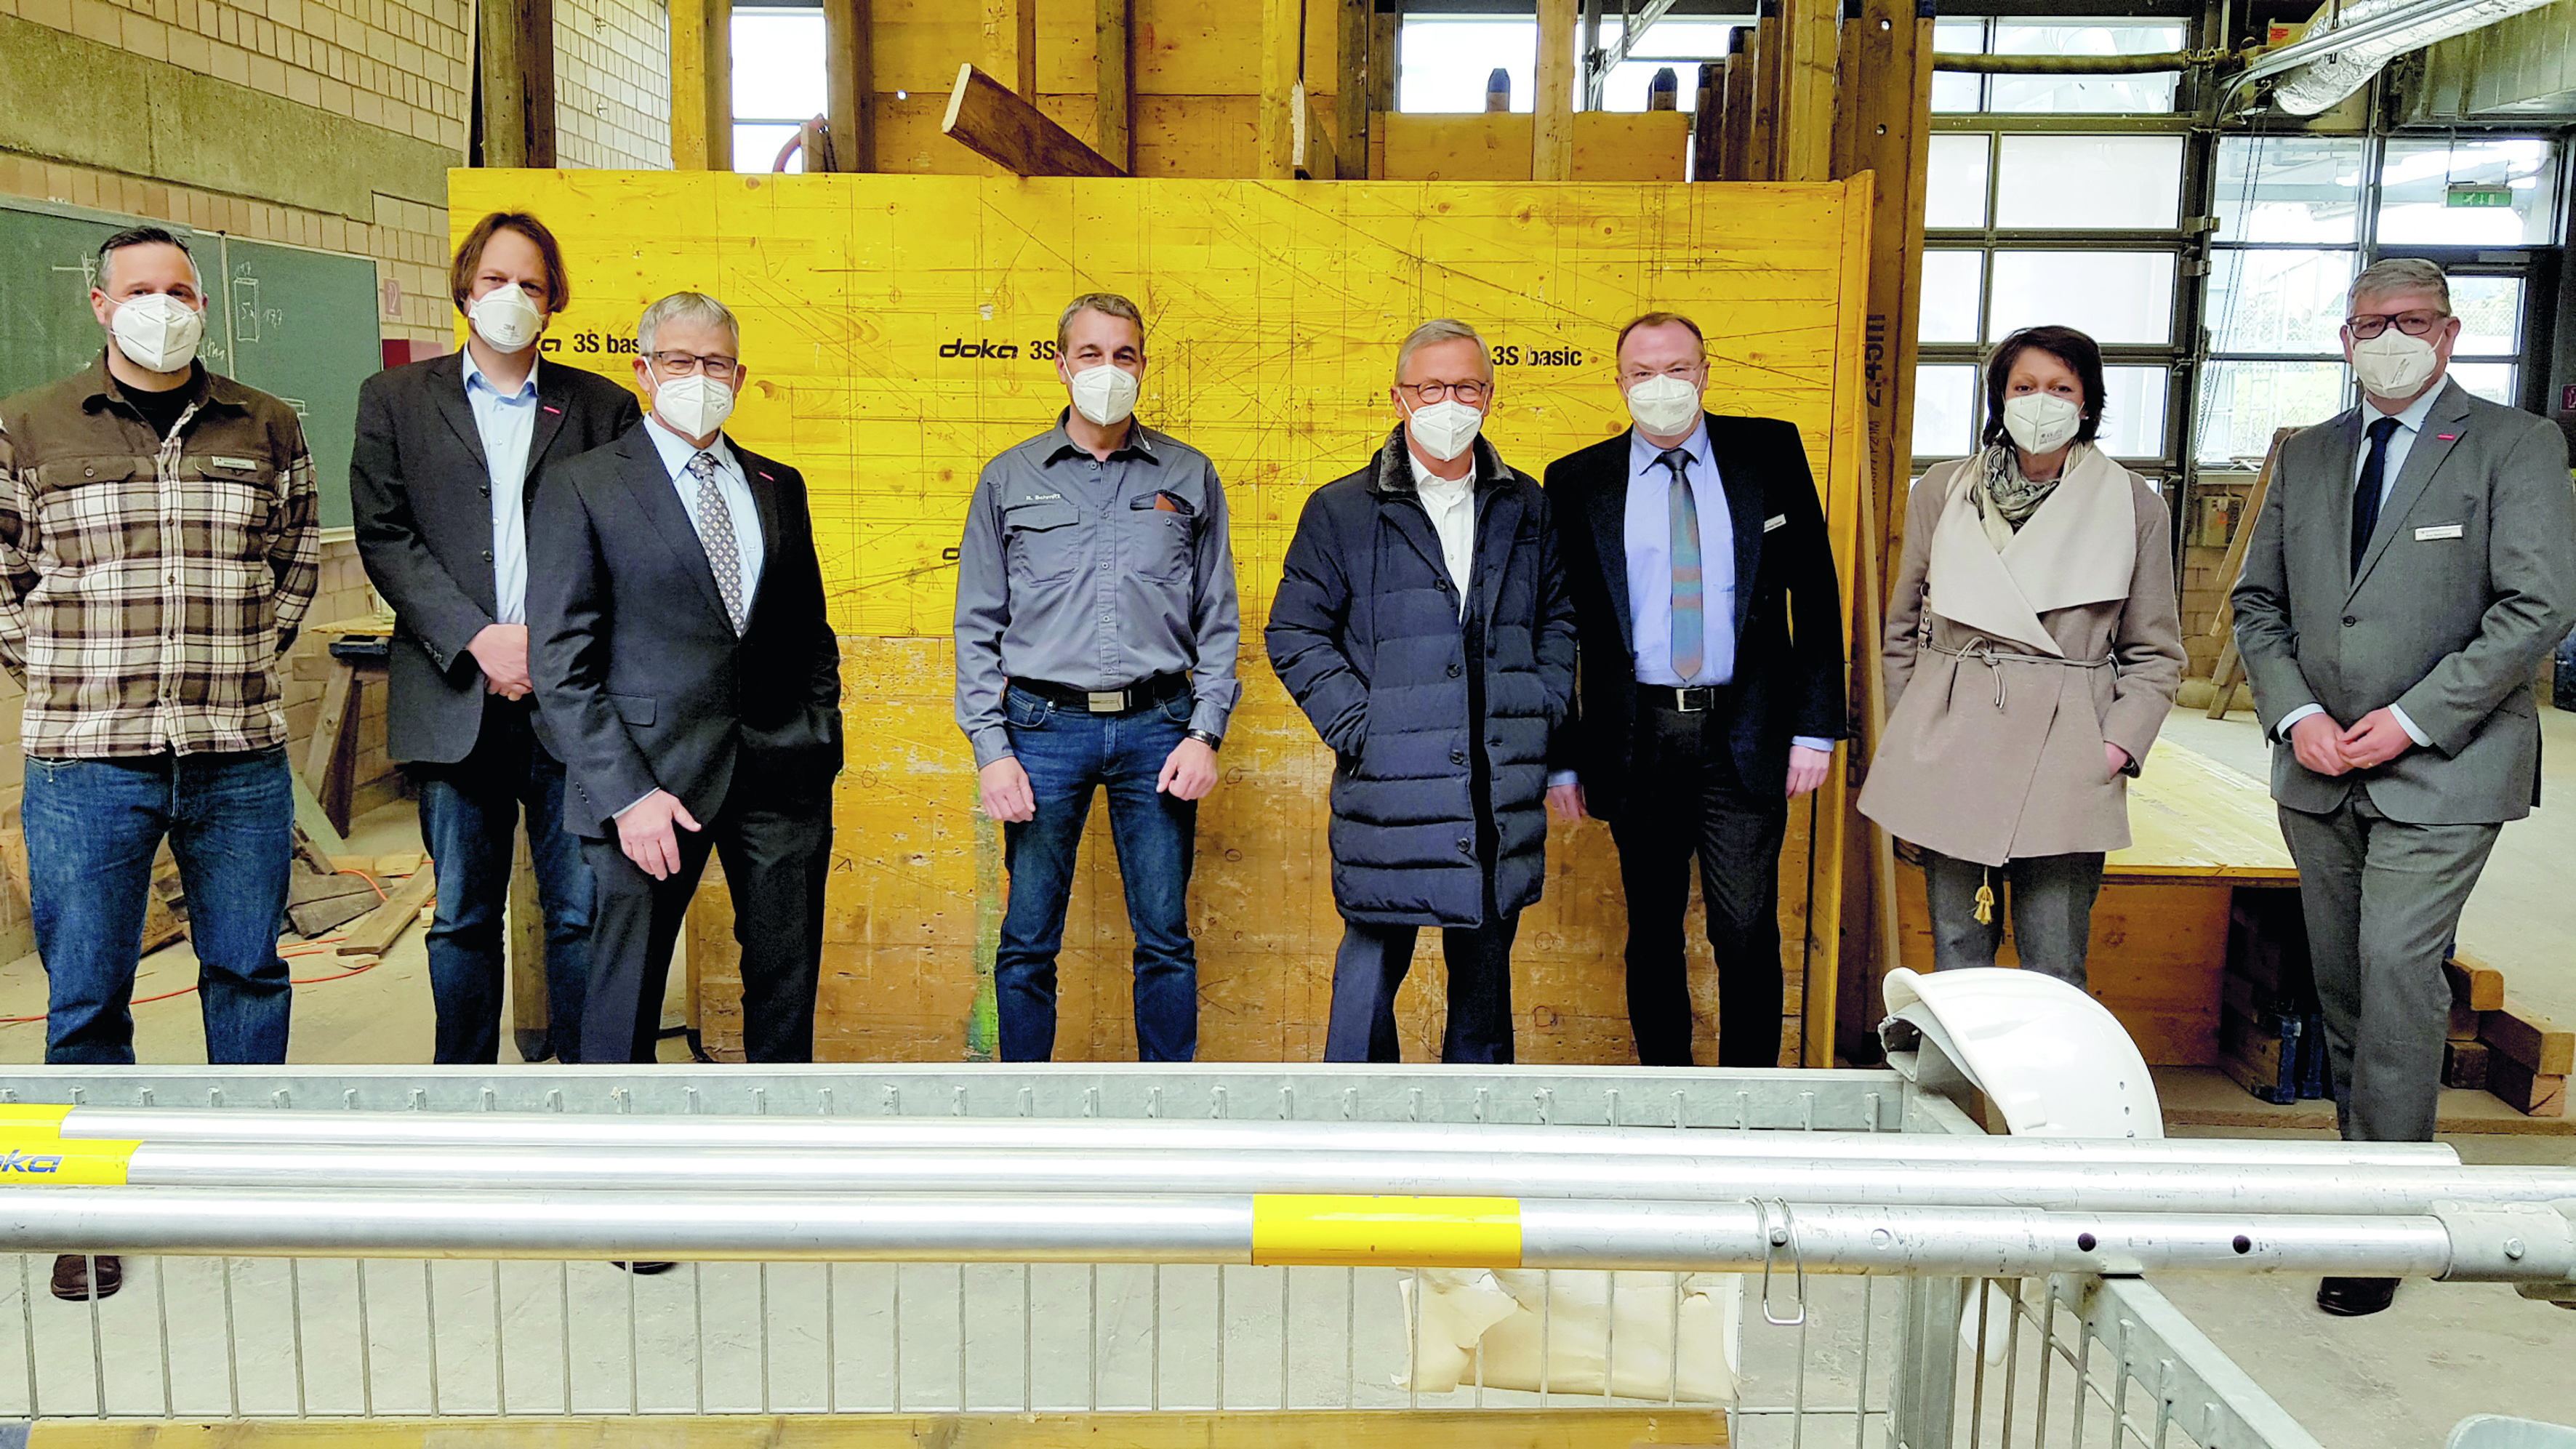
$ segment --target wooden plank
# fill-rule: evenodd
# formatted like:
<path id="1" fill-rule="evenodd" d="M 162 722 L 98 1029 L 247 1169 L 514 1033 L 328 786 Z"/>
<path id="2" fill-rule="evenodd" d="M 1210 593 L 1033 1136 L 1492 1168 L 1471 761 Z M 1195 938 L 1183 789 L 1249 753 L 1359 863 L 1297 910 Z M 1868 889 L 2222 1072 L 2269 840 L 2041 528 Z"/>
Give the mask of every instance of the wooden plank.
<path id="1" fill-rule="evenodd" d="M 1533 90 L 1534 102 L 1530 176 L 1538 181 L 1566 181 L 1574 178 L 1573 154 L 1576 76 L 1576 27 L 1581 0 L 1537 0 L 1538 42 Z"/>
<path id="2" fill-rule="evenodd" d="M 1831 176 L 1836 105 L 1837 13 L 1839 0 L 1780 0 L 1783 46 L 1775 176 L 1785 181 L 1817 181 Z"/>
<path id="3" fill-rule="evenodd" d="M 2562 1028 L 2548 1018 L 2507 998 L 2499 1008 L 2482 1014 L 2482 1026 L 2474 1035 L 2500 1053 L 2542 1076 L 2565 1076 L 2576 1070 L 2576 1033 Z"/>
<path id="4" fill-rule="evenodd" d="M 555 21 L 553 0 L 482 0 L 475 17 L 481 100 L 481 153 L 474 164 L 496 167 L 552 167 L 556 165 Z"/>
<path id="5" fill-rule="evenodd" d="M 1038 99 L 1036 0 L 981 0 L 981 68 L 1007 86 L 1010 92 L 1034 107 Z"/>
<path id="6" fill-rule="evenodd" d="M 37 1424 L 26 1441 L 34 1449 L 474 1449 L 582 1449 L 622 1441 L 705 1449 L 906 1449 L 935 1444 L 947 1449 L 1062 1449 L 1069 1445 L 1115 1445 L 1122 1449 L 1207 1449 L 1211 1446 L 1258 1446 L 1262 1449 L 1626 1449 L 1632 1445 L 1724 1446 L 1728 1441 L 1726 1414 L 1701 1405 L 1650 1409 L 1337 1410 L 1062 1414 L 943 1414 L 656 1416 L 647 1435 L 630 1422 L 599 1418 L 294 1420 L 104 1423 L 49 1418 Z"/>
<path id="7" fill-rule="evenodd" d="M 1294 129 L 1291 149 L 1296 161 L 1296 174 L 1303 179 L 1320 180 L 1339 179 L 1340 173 L 1338 158 L 1332 148 L 1333 125 L 1300 82 L 1296 87 L 1292 101 L 1291 116 L 1297 123 Z"/>
<path id="8" fill-rule="evenodd" d="M 2477 1011 L 2462 1002 L 2455 1000 L 2449 1006 L 2446 1039 L 2452 1042 L 2474 1042 L 2481 1038 L 2487 1013 Z"/>
<path id="9" fill-rule="evenodd" d="M 1375 118 L 1386 145 L 1381 172 L 1386 180 L 1523 181 L 1531 179 L 1529 147 L 1534 121 L 1528 114 L 1483 113 L 1475 114 L 1391 114 Z M 1583 112 L 1574 116 L 1575 180 L 1594 183 L 1679 181 L 1684 179 L 1690 119 L 1677 112 Z"/>
<path id="10" fill-rule="evenodd" d="M 2277 461 L 2287 439 L 2298 430 L 2288 427 L 2276 428 L 2252 487 L 2247 494 L 2245 506 L 2220 566 L 2221 598 L 2206 632 L 2212 637 L 2232 637 L 2232 591 L 2250 544 L 2254 523 L 2265 505 Z"/>
<path id="11" fill-rule="evenodd" d="M 1779 107 L 1782 90 L 1780 16 L 1780 0 L 1758 0 L 1758 11 L 1751 48 L 1755 69 L 1744 179 L 1764 182 L 1776 178 Z"/>
<path id="12" fill-rule="evenodd" d="M 350 708 L 355 691 L 355 670 L 350 662 L 336 659 L 331 662 L 313 732 L 309 738 L 302 773 L 303 782 L 320 796 L 331 776 L 345 723 L 354 718 Z M 344 812 L 335 824 L 344 835 L 347 824 Z"/>
<path id="13" fill-rule="evenodd" d="M 2205 718 L 2225 719 L 2232 709 L 2236 688 L 2242 676 L 2242 660 L 2238 645 L 2232 633 L 2227 638 L 2213 667 L 2211 700 L 2205 711 Z"/>
<path id="14" fill-rule="evenodd" d="M 1723 62 L 1705 61 L 1698 66 L 1689 172 L 1689 179 L 1696 183 L 1721 180 L 1722 134 L 1725 79 Z"/>
<path id="15" fill-rule="evenodd" d="M 1720 179 L 1736 181 L 1748 180 L 1754 104 L 1758 88 L 1758 58 L 1753 50 L 1754 30 L 1749 26 L 1740 26 L 1731 31 L 1723 70 L 1724 86 L 1723 111 L 1720 127 Z"/>
<path id="16" fill-rule="evenodd" d="M 2447 1088 L 2470 1090 L 2486 1090 L 2492 1049 L 2482 1042 L 2455 1040 L 2446 1041 L 2441 1084 Z"/>
<path id="17" fill-rule="evenodd" d="M 1293 175 L 1299 159 L 1296 142 L 1302 100 L 1298 92 L 1302 54 L 1302 0 L 1260 0 L 1260 43 L 1261 75 L 1259 127 L 1259 177 L 1287 179 Z"/>
<path id="18" fill-rule="evenodd" d="M 2502 973 L 2465 954 L 2460 954 L 2447 961 L 2444 968 L 2454 1000 L 2480 1012 L 2498 1011 L 2505 1005 L 2505 985 Z"/>
<path id="19" fill-rule="evenodd" d="M 435 891 L 435 871 L 420 871 L 391 891 L 384 903 L 351 926 L 344 934 L 337 953 L 342 956 L 365 954 L 382 955 L 414 921 L 423 906 L 431 900 Z"/>
<path id="20" fill-rule="evenodd" d="M 876 169 L 872 110 L 876 84 L 873 60 L 874 5 L 871 0 L 823 0 L 829 142 L 824 165 L 808 154 L 807 169 L 862 173 Z"/>
<path id="21" fill-rule="evenodd" d="M 510 877 L 505 940 L 505 960 L 511 991 L 513 1041 L 523 1060 L 535 1060 L 548 1044 L 550 1001 L 547 985 L 546 927 L 525 822 L 517 832 L 515 863 Z"/>
<path id="22" fill-rule="evenodd" d="M 2106 878 L 2125 880 L 2218 880 L 2295 885 L 2298 871 L 2281 835 L 2276 812 L 2263 782 L 2168 739 L 2157 742 L 2140 774 L 2127 788 L 2132 845 L 2106 858 Z"/>
<path id="23" fill-rule="evenodd" d="M 669 0 L 671 52 L 670 78 L 672 105 L 671 138 L 674 170 L 731 171 L 730 0 Z"/>
<path id="24" fill-rule="evenodd" d="M 1836 158 L 1835 175 L 1852 176 L 1868 170 L 1876 175 L 1864 374 L 1874 477 L 1909 477 L 1927 168 L 1933 18 L 1912 0 L 1862 0 L 1858 13 L 1845 23 L 1861 32 L 1853 51 L 1857 72 L 1841 76 L 1842 108 L 1853 120 L 1844 132 L 1852 149 Z M 1890 507 L 1883 517 L 1882 566 L 1892 563 L 1902 538 L 1904 510 Z"/>
<path id="25" fill-rule="evenodd" d="M 1095 0 L 1097 94 L 1096 151 L 1114 165 L 1132 174 L 1134 170 L 1135 95 L 1132 80 L 1133 0 Z"/>
<path id="26" fill-rule="evenodd" d="M 1366 179 L 1370 173 L 1366 161 L 1371 152 L 1370 129 L 1373 51 L 1370 40 L 1374 0 L 1336 0 L 1334 123 L 1334 147 L 1341 176 L 1352 179 Z"/>
<path id="27" fill-rule="evenodd" d="M 2487 1061 L 2487 1089 L 2506 1104 L 2530 1117 L 2562 1117 L 2567 1113 L 2567 1075 L 2536 1074 L 2525 1064 L 2491 1047 Z"/>
<path id="28" fill-rule="evenodd" d="M 942 133 L 1017 175 L 1118 177 L 1127 174 L 1047 116 L 972 64 L 961 65 L 941 127 Z"/>

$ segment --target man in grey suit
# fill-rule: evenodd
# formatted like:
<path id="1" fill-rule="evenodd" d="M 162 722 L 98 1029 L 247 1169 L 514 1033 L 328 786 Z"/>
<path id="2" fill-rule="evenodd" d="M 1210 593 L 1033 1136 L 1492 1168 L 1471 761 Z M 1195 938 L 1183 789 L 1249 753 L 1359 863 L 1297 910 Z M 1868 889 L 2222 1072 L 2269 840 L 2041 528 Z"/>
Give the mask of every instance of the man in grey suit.
<path id="1" fill-rule="evenodd" d="M 2273 794 L 2297 866 L 2342 1133 L 2348 1140 L 2413 1141 L 2433 1138 L 2449 992 L 2442 969 L 2460 915 L 2503 822 L 2526 815 L 2537 800 L 2540 737 L 2531 685 L 2538 662 L 2576 624 L 2576 510 L 2563 434 L 2541 418 L 2475 398 L 2444 374 L 2460 329 L 2441 270 L 2420 260 L 2385 260 L 2356 278 L 2342 339 L 2367 401 L 2285 442 L 2233 596 L 2237 640 L 2274 753 Z M 2345 1316 L 2377 1312 L 2394 1299 L 2395 1279 L 2326 1278 L 2319 1308 Z"/>

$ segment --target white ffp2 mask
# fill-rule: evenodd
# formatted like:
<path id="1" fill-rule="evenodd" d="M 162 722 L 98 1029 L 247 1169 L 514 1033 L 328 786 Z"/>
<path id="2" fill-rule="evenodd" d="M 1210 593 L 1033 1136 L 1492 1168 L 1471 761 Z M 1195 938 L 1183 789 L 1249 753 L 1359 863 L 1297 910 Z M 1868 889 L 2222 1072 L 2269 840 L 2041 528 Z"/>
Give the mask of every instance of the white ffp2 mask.
<path id="1" fill-rule="evenodd" d="M 2083 411 L 2073 400 L 2051 393 L 2037 392 L 2015 396 L 2004 402 L 2003 419 L 2007 433 L 2019 448 L 2034 455 L 2044 455 L 2060 449 L 2080 431 Z"/>
<path id="2" fill-rule="evenodd" d="M 1430 456 L 1442 462 L 1451 461 L 1468 449 L 1480 431 L 1483 413 L 1454 399 L 1445 400 L 1415 409 L 1408 417 L 1407 424 L 1413 440 Z"/>
<path id="3" fill-rule="evenodd" d="M 110 329 L 117 348 L 140 368 L 157 373 L 169 373 L 188 368 L 195 358 L 203 334 L 203 314 L 171 295 L 154 293 L 119 302 L 111 316 Z"/>
<path id="4" fill-rule="evenodd" d="M 660 382 L 653 399 L 654 411 L 677 432 L 691 439 L 707 437 L 720 429 L 735 408 L 735 394 L 731 387 L 699 373 Z"/>
<path id="5" fill-rule="evenodd" d="M 1087 368 L 1072 374 L 1069 386 L 1072 405 L 1083 418 L 1098 426 L 1113 426 L 1131 417 L 1140 392 L 1140 380 L 1120 367 L 1104 364 Z"/>
<path id="6" fill-rule="evenodd" d="M 2411 396 L 2432 376 L 2438 364 L 2438 353 L 2430 339 L 2408 335 L 2392 323 L 2376 337 L 2355 341 L 2350 358 L 2357 378 L 2366 391 L 2376 397 L 2393 399 Z"/>
<path id="7" fill-rule="evenodd" d="M 494 289 L 474 301 L 467 314 L 475 331 L 489 345 L 505 353 L 514 353 L 525 348 L 537 338 L 543 327 L 545 316 L 516 283 L 508 283 Z"/>
<path id="8" fill-rule="evenodd" d="M 1636 425 L 1645 432 L 1661 436 L 1672 436 L 1686 431 L 1701 414 L 1702 408 L 1699 392 L 1684 378 L 1667 374 L 1651 377 L 1630 387 L 1626 394 L 1626 404 Z"/>

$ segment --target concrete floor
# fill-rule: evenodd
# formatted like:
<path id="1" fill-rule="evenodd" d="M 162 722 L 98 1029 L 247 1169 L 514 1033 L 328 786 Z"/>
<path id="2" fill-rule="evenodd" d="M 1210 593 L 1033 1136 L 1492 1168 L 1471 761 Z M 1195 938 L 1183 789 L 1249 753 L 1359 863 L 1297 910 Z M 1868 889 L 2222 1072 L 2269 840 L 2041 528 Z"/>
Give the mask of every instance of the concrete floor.
<path id="1" fill-rule="evenodd" d="M 2326 1446 L 2438 1446 L 2458 1418 L 2481 1411 L 2576 1423 L 2576 1313 L 2519 1300 L 2507 1287 L 2408 1283 L 2391 1313 L 2360 1322 L 2326 1319 L 2312 1308 L 2312 1279 L 2167 1277 L 2157 1285 Z M 742 1354 L 768 1335 L 733 1319 L 746 1297 L 766 1296 L 745 1266 L 707 1266 L 704 1296 L 692 1271 L 638 1283 L 599 1267 L 575 1267 L 568 1282 L 541 1265 L 510 1265 L 497 1285 L 484 1265 L 448 1264 L 458 1305 L 441 1319 L 440 1340 L 459 1333 L 447 1370 L 475 1360 L 490 1365 L 491 1338 L 464 1325 L 492 1323 L 493 1289 L 499 1286 L 514 1359 L 522 1356 L 519 1322 L 536 1330 L 532 1364 L 509 1373 L 539 1402 L 561 1403 L 564 1361 L 556 1343 L 565 1319 L 608 1323 L 616 1343 L 590 1342 L 569 1360 L 584 1408 L 622 1409 L 629 1371 L 624 1346 L 628 1286 L 637 1286 L 643 1333 L 661 1348 L 644 1354 L 642 1398 L 676 1408 L 695 1402 L 697 1376 L 679 1315 L 705 1313 L 715 1402 L 754 1408 L 760 1373 L 751 1360 L 717 1367 L 718 1357 Z M 2507 828 L 2462 922 L 2461 946 L 2504 971 L 2514 997 L 2545 1013 L 2576 1023 L 2576 892 L 2568 891 L 2565 862 L 2576 859 L 2576 804 L 2576 768 L 2576 715 L 2543 710 L 2548 808 Z M 298 990 L 292 1060 L 311 1063 L 427 1060 L 430 1007 L 421 934 L 409 931 L 376 969 L 338 980 L 327 956 L 299 959 L 297 977 L 321 981 Z M 792 1270 L 769 1286 L 797 1325 L 789 1355 L 812 1354 L 814 1328 L 832 1323 L 859 1335 L 896 1330 L 875 1320 L 893 1308 L 891 1269 L 852 1267 L 838 1271 L 850 1294 L 835 1313 L 789 1312 L 789 1302 L 816 1291 Z M 2260 777 L 2267 771 L 2265 748 L 2248 713 L 2217 722 L 2180 710 L 2168 725 L 2168 737 Z M 203 1061 L 203 1043 L 192 996 L 138 1007 L 138 1052 L 146 1061 Z M 88 1357 L 55 1333 L 87 1338 L 88 1310 L 52 1302 L 37 1285 L 34 1304 L 47 1352 L 70 1355 L 42 1373 L 75 1398 L 89 1379 Z M 2468 1162 L 2576 1165 L 2576 1137 L 2475 1135 L 2450 1139 Z M 1108 1314 L 1190 1311 L 1214 1285 L 1197 1281 L 1208 1270 L 1171 1270 L 1159 1288 L 1116 1278 Z M 416 848 L 418 834 L 407 805 L 362 819 L 351 835 L 351 851 L 369 853 Z M 345 1342 L 337 1318 L 356 1281 L 344 1263 L 301 1285 L 327 1341 Z M 32 956 L 0 970 L 0 1016 L 38 1015 L 44 1007 L 43 973 Z M 1272 1346 L 1245 1356 L 1277 1365 L 1276 1312 L 1265 1289 L 1237 1295 L 1227 1318 Z M 138 997 L 184 986 L 194 978 L 194 961 L 183 944 L 150 957 L 138 982 Z M 1338 1280 L 1300 1291 L 1297 1322 L 1321 1311 L 1340 1344 L 1345 1307 Z M 393 1299 L 376 1323 L 381 1350 L 403 1364 L 415 1362 L 427 1339 L 406 1347 Z M 0 1062 L 40 1060 L 41 1026 L 0 1027 Z M 1781 1384 L 1758 1367 L 1770 1339 L 1757 1317 L 1748 1332 L 1748 1398 Z M 274 1264 L 236 1285 L 236 1303 L 275 1303 Z M 129 1315 L 158 1310 L 146 1274 L 108 1307 Z M 861 1370 L 844 1405 L 886 1403 L 873 1392 L 885 1368 Z M 1390 1347 L 1379 1341 L 1357 1368 L 1361 1379 L 1384 1385 Z M 1139 1351 L 1132 1323 L 1103 1350 L 1113 1358 Z M 16 1283 L 0 1282 L 0 1319 L 18 1319 Z M 158 1371 L 138 1363 L 133 1388 L 157 1399 Z M 263 1382 L 254 1404 L 293 1392 L 291 1384 Z M 952 1363 L 958 1355 L 955 1336 L 925 1348 Z M 172 1262 L 172 1299 L 181 1298 L 177 1274 L 208 1269 Z M 919 1275 L 954 1269 L 904 1269 L 907 1301 Z M 1835 1353 L 1812 1348 L 1809 1365 L 1831 1367 Z M 1215 1397 L 1175 1387 L 1171 1402 Z M 368 1270 L 393 1286 L 397 1264 Z M 1318 1364 L 1322 1378 L 1338 1378 L 1338 1364 Z M 402 1389 L 387 1395 L 417 1413 Z M 215 1393 L 212 1381 L 187 1398 Z M 918 1324 L 899 1331 L 909 1344 Z"/>

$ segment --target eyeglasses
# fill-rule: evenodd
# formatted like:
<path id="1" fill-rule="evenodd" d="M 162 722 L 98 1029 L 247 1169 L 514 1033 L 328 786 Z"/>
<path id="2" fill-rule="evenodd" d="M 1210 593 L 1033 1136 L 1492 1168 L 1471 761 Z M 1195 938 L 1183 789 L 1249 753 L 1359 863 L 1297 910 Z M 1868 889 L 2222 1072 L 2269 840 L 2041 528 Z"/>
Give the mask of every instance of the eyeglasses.
<path id="1" fill-rule="evenodd" d="M 1480 382 L 1465 382 L 1451 383 L 1434 381 L 1415 384 L 1396 383 L 1397 388 L 1415 399 L 1418 403 L 1427 405 L 1449 397 L 1469 406 L 1481 406 L 1489 391 L 1488 385 Z"/>
<path id="2" fill-rule="evenodd" d="M 1623 369 L 1620 374 L 1621 382 L 1631 385 L 1660 376 L 1680 377 L 1687 380 L 1701 364 L 1697 362 L 1678 362 L 1659 369 L 1650 369 L 1642 367 Z"/>
<path id="3" fill-rule="evenodd" d="M 719 355 L 702 356 L 681 351 L 656 351 L 649 356 L 656 367 L 672 377 L 686 377 L 703 371 L 707 376 L 719 381 L 729 381 L 739 369 L 738 359 Z"/>
<path id="4" fill-rule="evenodd" d="M 2406 335 L 2421 337 L 2435 331 L 2450 316 L 2445 312 L 2416 310 L 2398 314 L 2361 314 L 2345 318 L 2344 327 L 2356 339 L 2365 340 L 2381 336 L 2392 322 Z"/>

